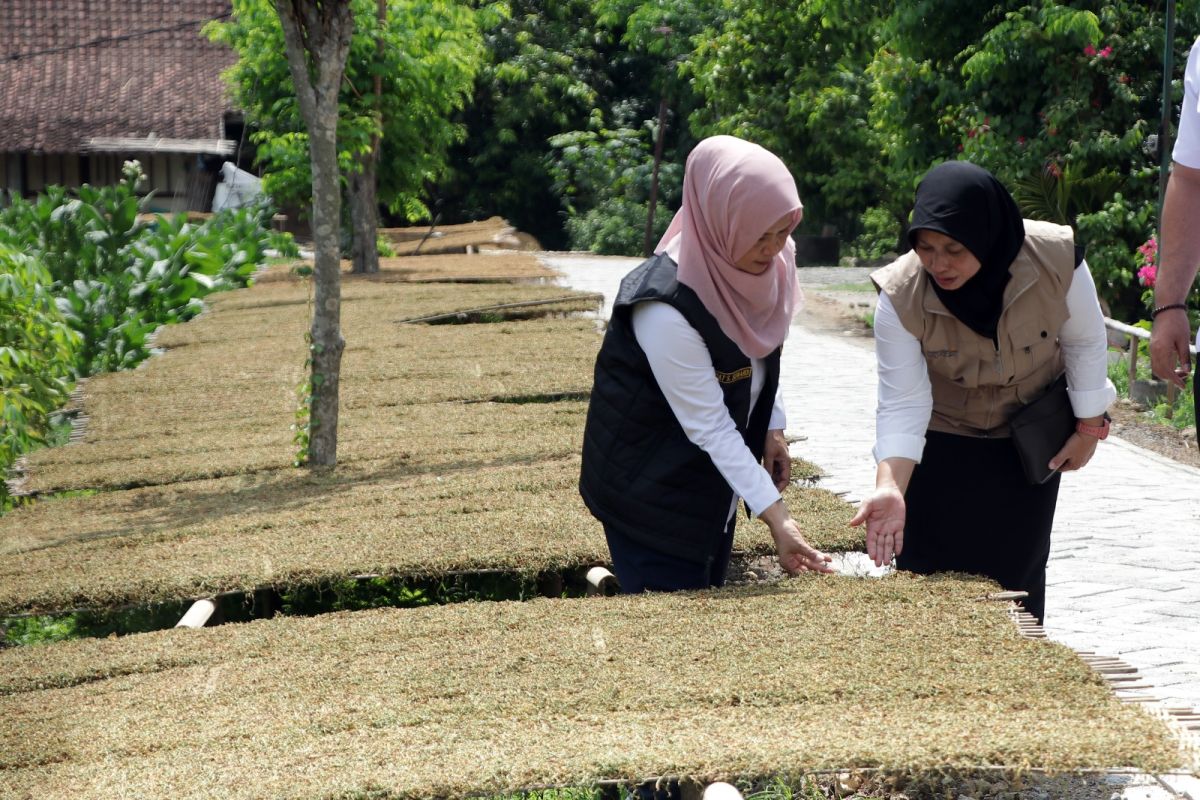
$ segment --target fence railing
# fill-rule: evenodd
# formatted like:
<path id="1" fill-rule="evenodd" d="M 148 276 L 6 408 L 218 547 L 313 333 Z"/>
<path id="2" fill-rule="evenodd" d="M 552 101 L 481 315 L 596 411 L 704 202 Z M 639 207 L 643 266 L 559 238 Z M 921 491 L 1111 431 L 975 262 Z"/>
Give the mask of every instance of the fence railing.
<path id="1" fill-rule="evenodd" d="M 1151 335 L 1149 331 L 1105 317 L 1104 321 L 1107 328 L 1129 336 L 1128 347 L 1128 368 L 1129 384 L 1131 391 L 1137 376 L 1137 364 L 1139 352 L 1139 340 L 1149 340 Z M 1177 388 L 1173 383 L 1167 382 L 1166 390 L 1168 403 L 1173 405 L 1176 398 Z M 1189 351 L 1194 361 L 1198 353 L 1194 345 L 1189 345 Z"/>

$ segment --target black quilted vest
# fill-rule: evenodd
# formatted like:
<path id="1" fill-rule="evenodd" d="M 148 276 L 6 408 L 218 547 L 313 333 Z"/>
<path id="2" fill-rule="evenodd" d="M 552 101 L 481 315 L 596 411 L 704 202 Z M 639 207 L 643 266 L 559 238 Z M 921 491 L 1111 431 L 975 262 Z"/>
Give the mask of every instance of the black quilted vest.
<path id="1" fill-rule="evenodd" d="M 726 405 L 749 450 L 761 461 L 779 376 L 780 347 L 765 358 L 766 377 L 757 404 L 750 415 L 751 359 L 724 333 L 693 291 L 676 280 L 676 263 L 665 254 L 649 258 L 623 279 L 597 360 L 584 437 L 580 491 L 588 508 L 599 520 L 647 547 L 702 564 L 711 557 L 724 530 L 733 492 L 705 452 L 687 438 L 654 377 L 645 354 L 636 341 L 631 321 L 633 305 L 646 300 L 664 301 L 677 309 L 701 336 L 710 352 Z"/>

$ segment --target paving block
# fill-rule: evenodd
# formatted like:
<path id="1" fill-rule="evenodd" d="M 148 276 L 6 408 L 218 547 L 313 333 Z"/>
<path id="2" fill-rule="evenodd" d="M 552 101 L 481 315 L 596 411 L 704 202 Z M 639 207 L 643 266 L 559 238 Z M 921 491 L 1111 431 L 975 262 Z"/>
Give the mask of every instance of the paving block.
<path id="1" fill-rule="evenodd" d="M 1193 800 L 1200 800 L 1200 778 L 1186 773 L 1171 773 L 1157 776 L 1164 785 L 1178 796 Z"/>

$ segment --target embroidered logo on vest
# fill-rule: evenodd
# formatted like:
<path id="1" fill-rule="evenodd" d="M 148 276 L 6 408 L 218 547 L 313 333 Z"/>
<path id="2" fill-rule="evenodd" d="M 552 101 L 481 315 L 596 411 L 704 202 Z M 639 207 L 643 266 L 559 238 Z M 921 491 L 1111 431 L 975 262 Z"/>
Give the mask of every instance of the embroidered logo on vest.
<path id="1" fill-rule="evenodd" d="M 715 375 L 719 383 L 724 384 L 729 384 L 752 377 L 752 367 L 745 367 L 732 372 L 715 371 Z"/>
<path id="2" fill-rule="evenodd" d="M 959 351 L 944 349 L 942 350 L 933 350 L 925 351 L 926 356 L 931 359 L 942 358 L 953 358 L 959 356 Z"/>

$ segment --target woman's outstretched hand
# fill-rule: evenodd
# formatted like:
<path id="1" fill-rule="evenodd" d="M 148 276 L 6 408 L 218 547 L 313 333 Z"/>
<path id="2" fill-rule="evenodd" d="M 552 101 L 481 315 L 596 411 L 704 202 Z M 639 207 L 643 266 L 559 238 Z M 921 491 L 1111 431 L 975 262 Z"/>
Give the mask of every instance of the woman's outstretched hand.
<path id="1" fill-rule="evenodd" d="M 867 553 L 877 567 L 891 562 L 894 557 L 902 552 L 906 512 L 906 508 L 903 494 L 897 486 L 886 486 L 878 488 L 862 502 L 850 525 L 857 526 L 865 524 Z"/>
<path id="2" fill-rule="evenodd" d="M 791 517 L 781 499 L 766 509 L 760 516 L 770 529 L 775 543 L 780 564 L 785 571 L 793 575 L 805 572 L 834 573 L 830 563 L 832 557 L 812 547 L 803 536 L 797 524 Z"/>

